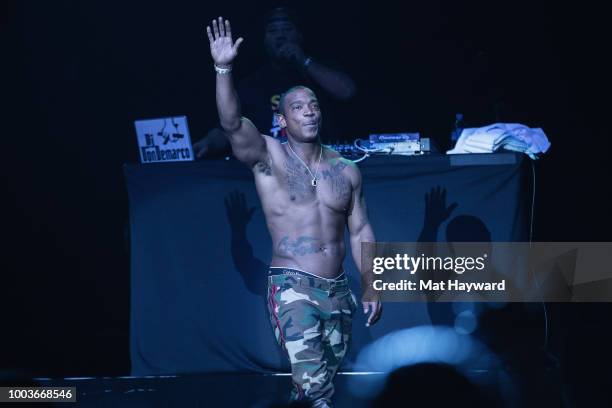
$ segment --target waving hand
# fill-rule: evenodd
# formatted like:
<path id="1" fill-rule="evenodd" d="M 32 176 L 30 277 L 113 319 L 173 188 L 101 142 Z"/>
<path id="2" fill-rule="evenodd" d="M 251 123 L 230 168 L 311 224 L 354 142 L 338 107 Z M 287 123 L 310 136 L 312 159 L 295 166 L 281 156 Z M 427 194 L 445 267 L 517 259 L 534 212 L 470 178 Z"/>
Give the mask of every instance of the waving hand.
<path id="1" fill-rule="evenodd" d="M 211 55 L 216 66 L 226 66 L 230 65 L 237 55 L 239 46 L 243 41 L 242 37 L 233 42 L 231 30 L 230 21 L 220 17 L 212 21 L 212 30 L 210 26 L 206 27 L 207 34 L 210 44 Z"/>

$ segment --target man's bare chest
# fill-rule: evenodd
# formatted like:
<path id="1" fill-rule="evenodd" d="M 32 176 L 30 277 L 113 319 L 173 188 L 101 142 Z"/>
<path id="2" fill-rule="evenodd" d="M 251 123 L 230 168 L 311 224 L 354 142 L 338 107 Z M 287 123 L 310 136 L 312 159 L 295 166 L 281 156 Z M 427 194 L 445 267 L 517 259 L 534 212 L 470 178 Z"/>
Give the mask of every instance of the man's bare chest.
<path id="1" fill-rule="evenodd" d="M 350 207 L 352 187 L 346 172 L 347 163 L 340 160 L 331 160 L 321 164 L 318 169 L 309 169 L 302 163 L 290 157 L 285 157 L 282 161 L 271 164 L 268 174 L 269 180 L 262 179 L 263 184 L 267 184 L 270 195 L 281 201 L 281 204 L 299 207 L 304 206 L 321 205 L 335 211 L 344 212 Z M 266 195 L 265 191 L 261 192 Z"/>

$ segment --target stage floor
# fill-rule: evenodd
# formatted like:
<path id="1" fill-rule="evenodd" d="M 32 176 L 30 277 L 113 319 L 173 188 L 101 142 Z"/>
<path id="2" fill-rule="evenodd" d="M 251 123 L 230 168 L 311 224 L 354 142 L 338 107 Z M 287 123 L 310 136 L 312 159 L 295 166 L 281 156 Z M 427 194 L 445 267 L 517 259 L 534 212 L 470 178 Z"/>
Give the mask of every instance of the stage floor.
<path id="1" fill-rule="evenodd" d="M 221 373 L 219 374 L 201 374 L 135 377 L 131 376 L 113 377 L 36 378 L 32 383 L 19 385 L 38 386 L 65 386 L 76 387 L 77 403 L 56 403 L 48 405 L 36 403 L 35 406 L 103 408 L 104 407 L 128 407 L 147 408 L 170 407 L 238 407 L 263 408 L 287 406 L 291 387 L 290 375 L 285 373 L 273 374 L 251 374 Z M 370 406 L 371 397 L 378 393 L 384 384 L 387 375 L 379 373 L 340 372 L 335 379 L 335 403 L 337 408 L 358 408 Z M 488 395 L 490 401 L 500 401 L 496 383 L 479 387 L 479 394 Z M 486 370 L 471 370 L 466 373 L 471 382 L 483 382 L 478 380 L 489 376 L 493 373 Z M 426 388 L 441 390 L 445 388 L 444 379 L 427 378 Z M 423 384 L 407 384 L 406 394 L 401 397 L 407 403 L 420 392 L 414 389 L 410 390 L 410 385 L 422 388 Z M 511 402 L 508 406 L 515 406 Z"/>
<path id="2" fill-rule="evenodd" d="M 68 403 L 49 405 L 55 407 L 85 407 L 89 408 L 120 407 L 156 408 L 161 407 L 253 407 L 262 408 L 287 404 L 291 385 L 290 375 L 286 374 L 208 374 L 200 375 L 131 377 L 84 377 L 57 379 L 39 378 L 34 381 L 40 386 L 76 386 L 77 404 Z M 361 374 L 349 373 L 339 373 L 334 382 L 336 388 L 335 405 L 340 408 L 344 407 L 357 408 L 367 406 L 368 400 L 355 396 L 349 389 L 350 377 Z M 368 378 L 383 378 L 381 374 L 370 373 Z"/>

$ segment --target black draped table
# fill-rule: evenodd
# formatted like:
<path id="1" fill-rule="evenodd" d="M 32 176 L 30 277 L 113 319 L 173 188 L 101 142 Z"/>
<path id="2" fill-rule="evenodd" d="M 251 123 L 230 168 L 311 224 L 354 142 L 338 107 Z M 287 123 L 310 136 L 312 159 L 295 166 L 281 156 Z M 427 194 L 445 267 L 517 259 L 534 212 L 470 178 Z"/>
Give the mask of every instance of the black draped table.
<path id="1" fill-rule="evenodd" d="M 150 375 L 170 373 L 265 372 L 287 371 L 289 367 L 274 339 L 265 303 L 267 265 L 271 257 L 271 243 L 254 185 L 252 174 L 244 165 L 234 160 L 135 165 L 130 163 L 124 167 L 130 204 L 131 272 L 131 349 L 132 371 L 133 375 Z M 450 156 L 439 155 L 411 157 L 371 157 L 360 163 L 370 220 L 378 241 L 416 241 L 424 228 L 425 194 L 438 186 L 446 190 L 446 206 L 457 204 L 449 218 L 441 224 L 427 227 L 428 234 L 440 241 L 446 240 L 446 225 L 458 216 L 463 223 L 467 242 L 472 231 L 481 231 L 471 240 L 481 240 L 483 230 L 488 232 L 493 242 L 527 241 L 531 203 L 529 162 L 517 153 L 500 153 Z M 430 324 L 430 316 L 425 303 L 385 303 L 383 318 L 374 327 L 366 328 L 364 315 L 359 311 L 354 321 L 352 346 L 344 365 L 344 370 L 359 370 L 356 358 L 361 349 L 374 340 L 396 330 Z M 356 294 L 360 293 L 358 275 L 349 252 L 344 265 L 352 281 L 351 287 Z M 244 201 L 228 199 L 233 191 L 244 195 Z"/>

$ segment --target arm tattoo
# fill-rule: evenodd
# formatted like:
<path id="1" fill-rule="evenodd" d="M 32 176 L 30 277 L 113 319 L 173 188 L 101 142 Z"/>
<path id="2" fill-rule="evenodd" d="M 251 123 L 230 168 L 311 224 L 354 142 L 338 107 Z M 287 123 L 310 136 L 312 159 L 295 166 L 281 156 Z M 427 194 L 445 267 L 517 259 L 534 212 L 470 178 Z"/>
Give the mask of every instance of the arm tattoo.
<path id="1" fill-rule="evenodd" d="M 339 159 L 336 164 L 332 164 L 328 170 L 321 171 L 323 178 L 330 181 L 332 192 L 334 192 L 336 199 L 342 201 L 348 199 L 351 190 L 350 183 L 345 176 L 341 174 L 343 170 L 347 167 L 347 163 Z"/>
<path id="2" fill-rule="evenodd" d="M 306 236 L 299 236 L 295 241 L 291 241 L 290 236 L 284 236 L 280 241 L 277 246 L 279 252 L 289 254 L 293 256 L 301 256 L 321 252 L 323 251 L 319 240 L 315 238 Z"/>

